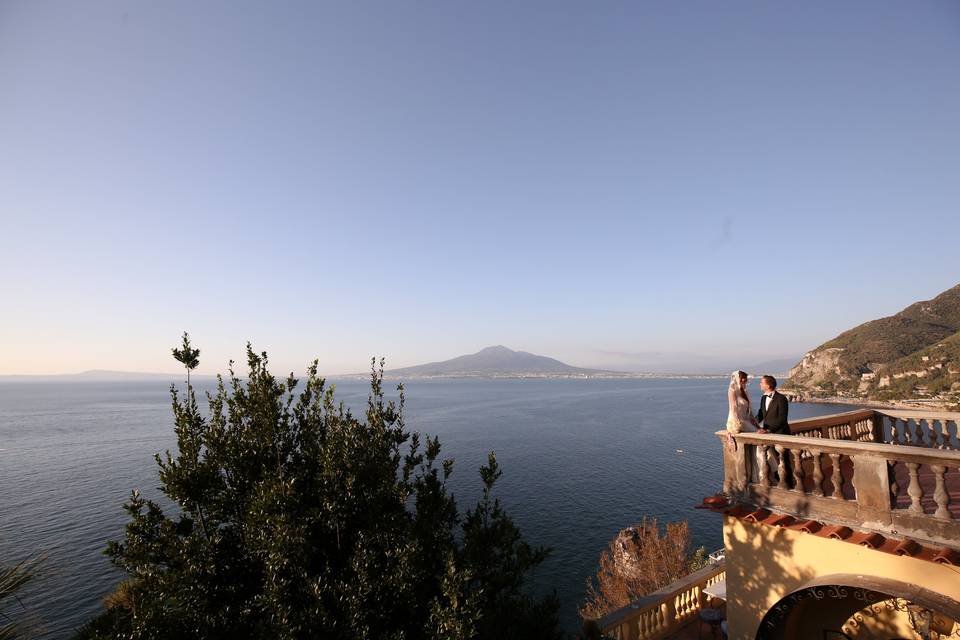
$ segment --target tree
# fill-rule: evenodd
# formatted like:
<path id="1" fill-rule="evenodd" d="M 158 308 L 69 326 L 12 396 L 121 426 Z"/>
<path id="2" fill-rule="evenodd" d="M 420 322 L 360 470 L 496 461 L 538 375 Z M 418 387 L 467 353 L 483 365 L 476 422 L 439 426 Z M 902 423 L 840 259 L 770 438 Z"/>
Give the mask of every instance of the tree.
<path id="1" fill-rule="evenodd" d="M 668 523 L 662 534 L 655 518 L 645 519 L 638 525 L 621 531 L 601 554 L 599 569 L 594 579 L 588 578 L 586 584 L 587 598 L 579 613 L 584 619 L 597 619 L 669 584 L 706 565 L 706 552 L 704 548 L 692 549 L 687 521 Z"/>
<path id="2" fill-rule="evenodd" d="M 130 517 L 123 540 L 108 543 L 107 554 L 129 577 L 109 601 L 107 612 L 88 626 L 83 637 L 176 638 L 357 638 L 462 640 L 500 637 L 492 629 L 535 628 L 527 637 L 557 638 L 556 599 L 534 600 L 522 592 L 523 577 L 546 557 L 547 550 L 529 547 L 491 492 L 500 472 L 493 454 L 481 472 L 484 484 L 483 500 L 461 520 L 456 503 L 446 486 L 454 461 L 441 458 L 440 440 L 406 430 L 402 384 L 397 402 L 384 399 L 382 362 L 372 365 L 371 386 L 364 420 L 334 400 L 334 388 L 317 375 L 317 362 L 311 365 L 303 385 L 292 375 L 280 381 L 269 372 L 266 353 L 257 354 L 247 345 L 247 380 L 241 381 L 230 362 L 228 380 L 219 377 L 216 391 L 208 395 L 209 415 L 202 416 L 189 381 L 184 395 L 170 387 L 178 452 L 157 457 L 161 490 L 177 507 L 167 510 L 135 491 L 124 506 Z M 189 371 L 198 365 L 198 354 L 185 333 L 182 348 L 172 350 Z"/>
<path id="3" fill-rule="evenodd" d="M 189 338 L 189 333 L 183 332 L 181 349 L 175 348 L 171 349 L 174 359 L 184 365 L 187 373 L 187 384 L 190 388 L 190 372 L 199 365 L 199 358 L 200 350 L 192 348 Z"/>

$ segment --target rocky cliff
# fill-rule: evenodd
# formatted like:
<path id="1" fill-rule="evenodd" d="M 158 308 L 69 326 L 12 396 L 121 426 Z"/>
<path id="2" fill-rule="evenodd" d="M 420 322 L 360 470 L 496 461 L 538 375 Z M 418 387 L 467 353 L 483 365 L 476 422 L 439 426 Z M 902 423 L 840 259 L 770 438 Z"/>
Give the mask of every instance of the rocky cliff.
<path id="1" fill-rule="evenodd" d="M 824 395 L 881 400 L 905 400 L 921 398 L 936 398 L 960 401 L 960 284 L 931 300 L 915 303 L 895 315 L 867 322 L 847 331 L 809 352 L 791 369 L 788 389 L 810 396 Z"/>

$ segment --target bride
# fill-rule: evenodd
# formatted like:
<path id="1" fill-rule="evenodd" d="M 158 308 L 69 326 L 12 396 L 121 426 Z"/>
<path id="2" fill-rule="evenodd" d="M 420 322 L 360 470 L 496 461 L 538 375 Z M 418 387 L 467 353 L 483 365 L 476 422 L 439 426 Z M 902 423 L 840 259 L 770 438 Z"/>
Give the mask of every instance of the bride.
<path id="1" fill-rule="evenodd" d="M 740 433 L 750 426 L 755 430 L 759 430 L 759 425 L 752 411 L 752 405 L 746 390 L 748 378 L 748 373 L 739 370 L 732 373 L 728 390 L 728 401 L 729 411 L 726 426 L 728 433 L 728 444 L 732 449 L 737 446 L 731 434 Z"/>

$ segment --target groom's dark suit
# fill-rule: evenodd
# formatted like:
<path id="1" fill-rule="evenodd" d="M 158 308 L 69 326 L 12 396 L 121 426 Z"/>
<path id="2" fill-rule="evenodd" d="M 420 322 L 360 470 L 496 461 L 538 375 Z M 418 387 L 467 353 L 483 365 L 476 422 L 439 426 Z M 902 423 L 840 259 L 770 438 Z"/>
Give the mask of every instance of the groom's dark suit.
<path id="1" fill-rule="evenodd" d="M 790 430 L 788 424 L 788 402 L 785 396 L 774 390 L 773 394 L 769 397 L 765 395 L 761 398 L 760 409 L 758 413 L 757 418 L 768 432 L 785 435 L 790 435 Z"/>

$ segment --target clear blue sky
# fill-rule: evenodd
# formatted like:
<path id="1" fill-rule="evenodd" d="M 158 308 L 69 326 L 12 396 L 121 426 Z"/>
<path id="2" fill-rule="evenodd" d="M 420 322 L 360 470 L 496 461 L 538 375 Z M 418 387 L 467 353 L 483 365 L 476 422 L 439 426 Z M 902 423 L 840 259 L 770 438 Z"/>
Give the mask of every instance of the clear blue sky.
<path id="1" fill-rule="evenodd" d="M 92 368 L 173 370 L 168 349 L 186 328 L 204 350 L 201 370 L 220 371 L 248 340 L 270 351 L 279 370 L 299 370 L 315 356 L 330 373 L 363 370 L 374 353 L 398 366 L 451 357 L 495 343 L 551 355 L 582 366 L 642 367 L 649 360 L 695 357 L 751 362 L 801 353 L 856 323 L 893 312 L 960 282 L 960 5 L 955 2 L 870 2 L 340 2 L 1 2 L 0 14 L 0 373 L 69 372 Z"/>

